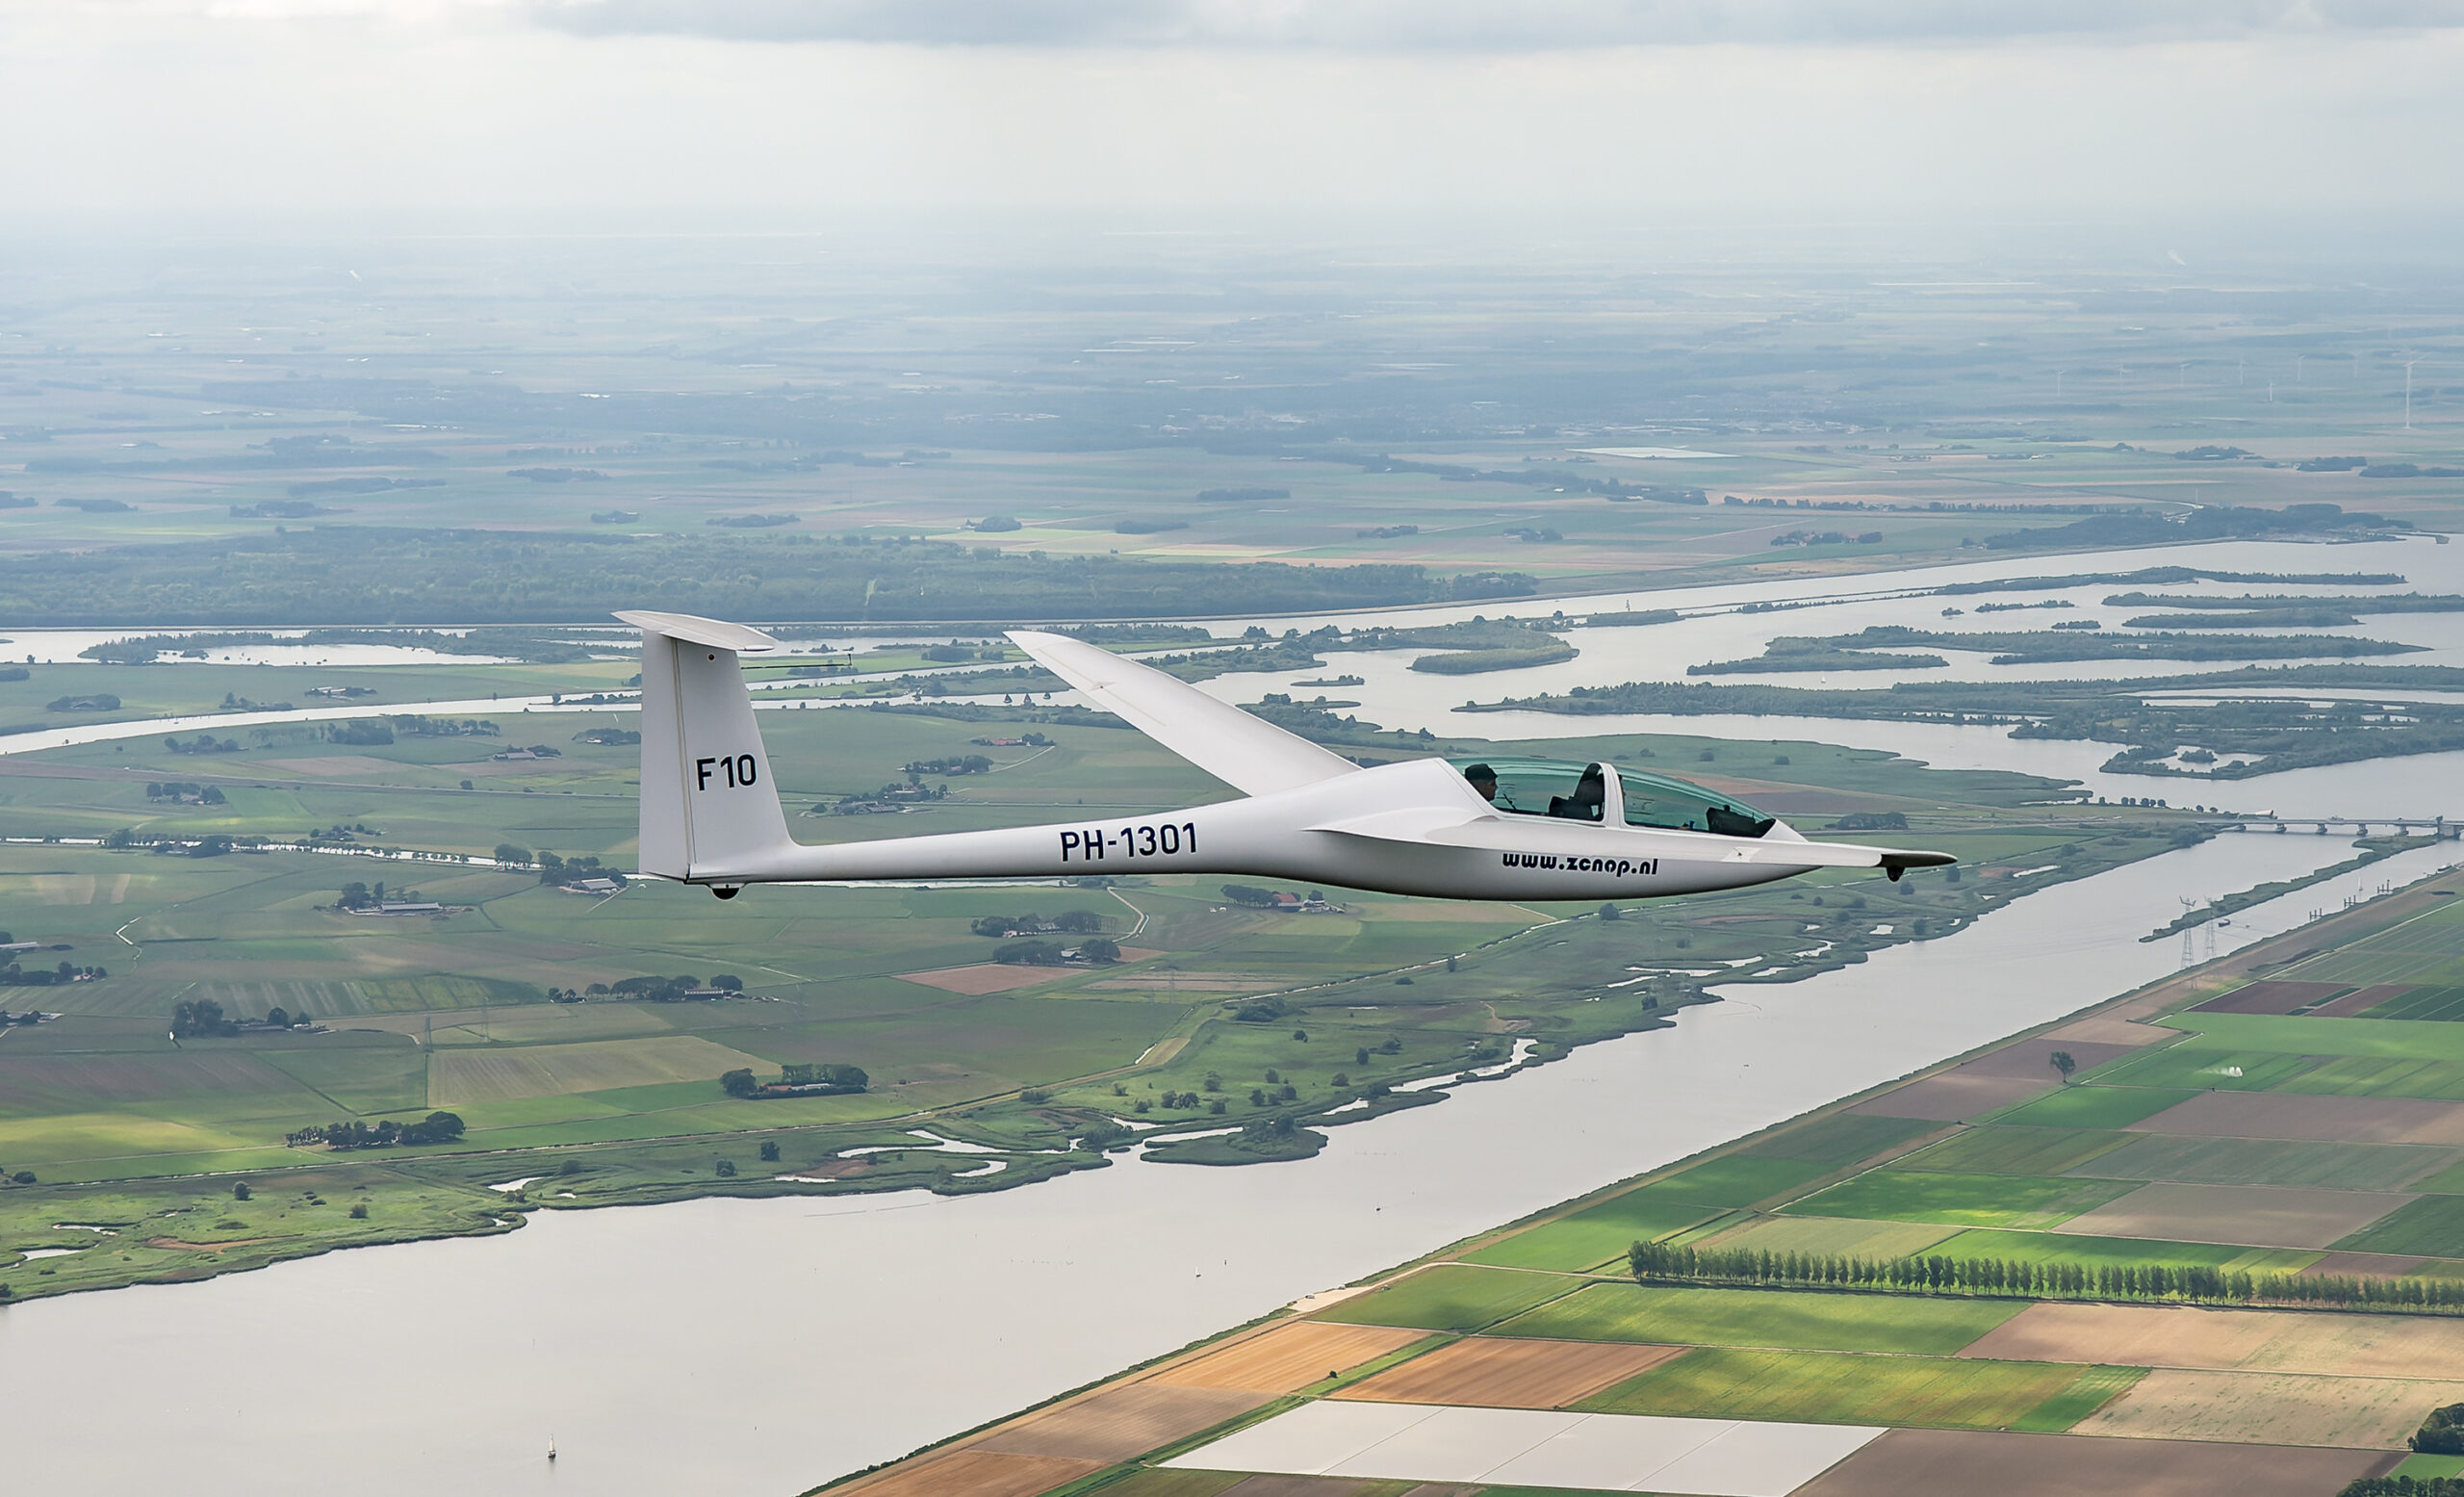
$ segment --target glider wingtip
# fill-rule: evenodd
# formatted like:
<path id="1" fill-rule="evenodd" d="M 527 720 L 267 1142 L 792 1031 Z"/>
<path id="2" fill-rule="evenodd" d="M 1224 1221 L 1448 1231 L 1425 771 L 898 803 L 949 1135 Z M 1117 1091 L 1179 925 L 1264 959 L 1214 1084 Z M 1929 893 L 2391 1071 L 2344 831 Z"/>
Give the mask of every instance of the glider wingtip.
<path id="1" fill-rule="evenodd" d="M 782 648 L 780 641 L 767 633 L 743 625 L 693 615 L 653 610 L 618 610 L 612 615 L 620 621 L 652 633 L 745 654 L 759 654 Z"/>

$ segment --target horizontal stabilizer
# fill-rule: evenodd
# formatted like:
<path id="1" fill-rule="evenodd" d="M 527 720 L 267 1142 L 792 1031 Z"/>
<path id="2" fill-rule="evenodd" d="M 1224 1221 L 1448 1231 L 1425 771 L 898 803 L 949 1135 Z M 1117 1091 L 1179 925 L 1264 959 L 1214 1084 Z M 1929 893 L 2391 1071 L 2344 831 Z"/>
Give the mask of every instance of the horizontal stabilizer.
<path id="1" fill-rule="evenodd" d="M 1046 632 L 1014 631 L 1008 635 L 1027 654 L 1092 701 L 1183 759 L 1249 795 L 1265 795 L 1314 784 L 1359 769 L 1356 764 L 1166 674 L 1082 640 Z"/>

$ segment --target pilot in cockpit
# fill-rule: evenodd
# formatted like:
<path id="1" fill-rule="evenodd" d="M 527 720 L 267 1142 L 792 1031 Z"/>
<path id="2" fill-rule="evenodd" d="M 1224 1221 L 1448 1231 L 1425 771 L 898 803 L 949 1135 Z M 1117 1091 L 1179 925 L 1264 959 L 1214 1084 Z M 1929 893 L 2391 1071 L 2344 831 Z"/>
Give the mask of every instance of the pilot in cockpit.
<path id="1" fill-rule="evenodd" d="M 1556 818 L 1597 822 L 1603 819 L 1605 798 L 1604 775 L 1597 763 L 1584 768 L 1572 796 L 1551 798 L 1549 814 Z"/>
<path id="2" fill-rule="evenodd" d="M 1498 801 L 1499 784 L 1495 770 L 1486 762 L 1468 765 L 1463 772 L 1465 778 L 1472 787 L 1493 805 Z"/>

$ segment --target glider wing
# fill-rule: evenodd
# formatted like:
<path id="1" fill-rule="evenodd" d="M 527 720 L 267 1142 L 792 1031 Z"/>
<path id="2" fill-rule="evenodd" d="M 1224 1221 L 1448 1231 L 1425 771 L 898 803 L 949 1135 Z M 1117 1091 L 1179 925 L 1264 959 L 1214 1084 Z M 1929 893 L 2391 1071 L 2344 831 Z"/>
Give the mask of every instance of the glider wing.
<path id="1" fill-rule="evenodd" d="M 1356 771 L 1356 764 L 1164 673 L 1079 639 L 1044 632 L 1015 631 L 1008 635 L 1024 651 L 1093 702 L 1190 762 L 1249 795 L 1263 795 L 1291 789 Z"/>

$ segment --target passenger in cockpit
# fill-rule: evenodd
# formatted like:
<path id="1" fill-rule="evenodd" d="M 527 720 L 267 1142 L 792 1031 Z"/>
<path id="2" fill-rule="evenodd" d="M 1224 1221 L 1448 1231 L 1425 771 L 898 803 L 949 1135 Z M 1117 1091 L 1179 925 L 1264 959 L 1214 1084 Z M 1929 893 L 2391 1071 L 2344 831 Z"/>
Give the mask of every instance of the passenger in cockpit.
<path id="1" fill-rule="evenodd" d="M 1549 813 L 1552 817 L 1596 822 L 1603 819 L 1605 797 L 1604 775 L 1598 764 L 1584 768 L 1572 796 L 1551 798 Z"/>
<path id="2" fill-rule="evenodd" d="M 1468 784 L 1485 799 L 1493 804 L 1497 801 L 1499 786 L 1497 775 L 1491 766 L 1484 762 L 1468 765 L 1463 772 Z"/>

